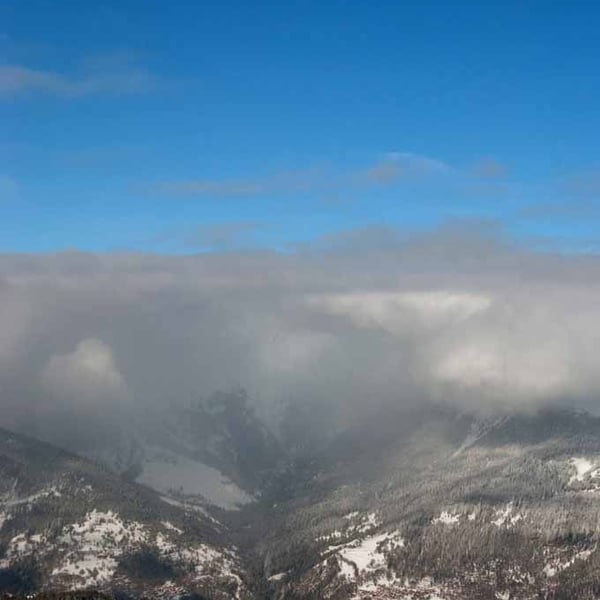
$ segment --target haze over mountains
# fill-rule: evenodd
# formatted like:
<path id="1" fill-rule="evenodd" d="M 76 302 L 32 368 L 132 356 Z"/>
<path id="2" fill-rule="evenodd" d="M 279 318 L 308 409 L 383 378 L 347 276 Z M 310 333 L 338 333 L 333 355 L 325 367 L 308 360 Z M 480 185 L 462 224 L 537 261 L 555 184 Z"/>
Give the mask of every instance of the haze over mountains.
<path id="1" fill-rule="evenodd" d="M 0 258 L 2 339 L 0 374 L 5 391 L 2 422 L 53 442 L 63 439 L 64 414 L 73 422 L 94 421 L 93 430 L 145 414 L 147 409 L 189 404 L 222 389 L 246 388 L 263 419 L 276 428 L 286 405 L 315 404 L 332 417 L 334 428 L 373 403 L 392 400 L 403 405 L 431 400 L 478 412 L 522 411 L 558 402 L 580 407 L 594 406 L 600 386 L 594 353 L 599 316 L 597 280 L 600 262 L 592 256 L 537 253 L 514 246 L 497 233 L 488 236 L 467 228 L 453 227 L 402 241 L 385 232 L 362 232 L 292 254 L 256 253 L 168 257 L 155 255 L 62 253 L 51 255 L 8 255 Z"/>
<path id="2" fill-rule="evenodd" d="M 599 289 L 592 283 L 600 273 L 600 262 L 592 257 L 525 251 L 497 235 L 487 237 L 452 228 L 403 241 L 365 233 L 287 255 L 272 253 L 178 256 L 73 254 L 2 256 L 1 271 L 3 426 L 1 453 L 2 517 L 0 582 L 5 590 L 96 589 L 133 596 L 171 597 L 193 593 L 205 598 L 415 598 L 594 598 L 600 588 L 596 575 L 600 452 L 600 421 L 593 414 L 599 390 L 596 355 Z"/>

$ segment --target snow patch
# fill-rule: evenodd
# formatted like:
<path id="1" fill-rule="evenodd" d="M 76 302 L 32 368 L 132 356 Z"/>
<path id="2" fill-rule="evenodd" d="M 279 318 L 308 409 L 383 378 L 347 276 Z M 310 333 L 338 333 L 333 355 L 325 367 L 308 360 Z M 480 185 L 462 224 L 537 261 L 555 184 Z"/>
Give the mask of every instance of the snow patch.
<path id="1" fill-rule="evenodd" d="M 382 598 L 380 599 L 396 598 L 399 600 L 450 600 L 450 598 L 458 598 L 451 591 L 449 595 L 444 595 L 444 591 L 439 585 L 434 585 L 431 578 L 426 577 L 415 583 L 409 583 L 407 580 L 401 581 L 395 578 L 388 580 L 380 577 L 373 581 L 364 582 L 358 586 L 358 592 L 351 600 L 365 600 L 364 593 L 373 593 L 377 595 L 368 597 L 373 598 Z"/>
<path id="2" fill-rule="evenodd" d="M 147 540 L 148 536 L 143 525 L 136 522 L 125 524 L 117 514 L 111 511 L 105 512 L 94 510 L 87 513 L 82 522 L 65 526 L 58 539 L 59 543 L 67 545 L 69 549 L 63 557 L 62 563 L 51 572 L 53 577 L 77 577 L 83 587 L 88 587 L 98 585 L 111 580 L 117 565 L 116 558 L 120 555 L 126 546 L 139 543 Z"/>
<path id="3" fill-rule="evenodd" d="M 595 549 L 591 549 L 583 550 L 577 553 L 569 560 L 562 562 L 559 560 L 554 560 L 547 563 L 544 567 L 543 571 L 547 577 L 552 577 L 572 565 L 578 560 L 586 561 Z"/>
<path id="4" fill-rule="evenodd" d="M 183 530 L 177 527 L 168 521 L 161 521 L 162 525 L 167 529 L 171 531 L 173 531 L 179 534 L 183 534 Z"/>
<path id="5" fill-rule="evenodd" d="M 336 539 L 340 539 L 342 536 L 342 532 L 338 530 L 335 530 L 327 534 L 320 536 L 318 536 L 315 541 L 319 542 L 322 541 L 328 542 Z"/>
<path id="6" fill-rule="evenodd" d="M 513 525 L 522 520 L 523 516 L 519 513 L 512 515 L 514 507 L 512 501 L 506 505 L 504 509 L 499 509 L 495 511 L 495 519 L 491 521 L 495 526 L 499 527 L 503 525 Z"/>
<path id="7" fill-rule="evenodd" d="M 76 577 L 82 580 L 82 586 L 88 587 L 106 583 L 110 581 L 117 567 L 117 562 L 113 557 L 106 555 L 95 555 L 89 554 L 80 558 L 75 558 L 52 571 L 52 576 L 63 576 Z"/>
<path id="8" fill-rule="evenodd" d="M 25 534 L 20 534 L 13 537 L 8 544 L 7 553 L 8 558 L 11 559 L 31 554 L 38 551 L 41 545 L 45 543 L 46 539 L 45 537 L 39 534 L 28 536 Z"/>
<path id="9" fill-rule="evenodd" d="M 200 505 L 193 502 L 188 502 L 179 500 L 165 496 L 161 496 L 161 500 L 168 504 L 181 508 L 187 511 L 191 511 L 196 512 L 201 514 L 214 524 L 219 527 L 223 527 L 222 523 L 213 517 L 205 508 Z"/>
<path id="10" fill-rule="evenodd" d="M 576 480 L 580 482 L 584 480 L 586 474 L 591 471 L 594 467 L 594 463 L 590 462 L 588 459 L 580 457 L 573 457 L 569 460 L 569 464 L 575 468 L 575 474 L 570 477 L 569 484 L 573 484 Z"/>
<path id="11" fill-rule="evenodd" d="M 35 504 L 39 499 L 50 497 L 61 497 L 61 493 L 53 485 L 53 487 L 46 489 L 40 491 L 25 497 L 17 498 L 6 497 L 0 500 L 0 503 L 4 505 L 4 507 L 9 507 L 18 506 L 26 504 L 31 505 Z"/>
<path id="12" fill-rule="evenodd" d="M 386 532 L 360 539 L 354 540 L 346 544 L 335 546 L 330 546 L 327 551 L 334 551 L 339 558 L 341 573 L 349 579 L 354 579 L 357 574 L 374 571 L 385 566 L 385 559 L 384 550 L 404 546 L 404 541 L 397 530 L 393 532 Z"/>
<path id="13" fill-rule="evenodd" d="M 370 566 L 374 569 L 384 565 L 384 556 L 378 549 L 379 545 L 387 540 L 388 536 L 384 533 L 379 535 L 368 537 L 361 541 L 356 546 L 348 546 L 339 553 L 343 560 L 354 564 L 359 572 L 365 570 Z"/>
<path id="14" fill-rule="evenodd" d="M 446 511 L 442 511 L 439 517 L 437 517 L 432 520 L 432 524 L 440 523 L 447 524 L 454 524 L 458 522 L 460 518 L 460 514 L 453 514 Z"/>
<path id="15" fill-rule="evenodd" d="M 52 576 L 57 579 L 76 578 L 78 587 L 87 588 L 100 585 L 110 581 L 115 573 L 119 557 L 125 552 L 139 547 L 145 543 L 153 543 L 162 556 L 169 557 L 175 562 L 188 564 L 195 572 L 197 577 L 205 576 L 207 566 L 217 564 L 222 575 L 228 576 L 236 580 L 238 587 L 242 586 L 238 576 L 233 573 L 235 554 L 221 552 L 205 544 L 191 545 L 184 545 L 171 539 L 172 535 L 179 537 L 184 532 L 168 521 L 162 521 L 167 533 L 159 531 L 153 534 L 145 525 L 135 521 L 124 522 L 117 513 L 94 510 L 88 513 L 81 522 L 65 526 L 58 538 L 59 547 L 67 548 L 59 563 L 52 572 Z M 36 540 L 34 536 L 26 540 L 15 539 L 15 548 L 29 550 L 32 543 L 42 543 L 44 539 Z"/>

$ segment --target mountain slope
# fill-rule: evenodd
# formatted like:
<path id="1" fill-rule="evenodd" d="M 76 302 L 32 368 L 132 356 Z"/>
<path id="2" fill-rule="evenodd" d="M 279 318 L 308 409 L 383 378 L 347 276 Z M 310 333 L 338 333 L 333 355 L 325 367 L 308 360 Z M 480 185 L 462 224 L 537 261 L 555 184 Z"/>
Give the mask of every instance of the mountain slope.
<path id="1" fill-rule="evenodd" d="M 436 406 L 410 410 L 387 406 L 331 438 L 327 444 L 308 447 L 282 464 L 280 446 L 273 442 L 261 472 L 254 457 L 245 480 L 255 477 L 254 500 L 232 510 L 206 510 L 201 480 L 186 483 L 199 486 L 200 495 L 160 494 L 116 475 L 94 463 L 33 440 L 0 431 L 0 542 L 1 546 L 0 585 L 1 590 L 72 589 L 83 588 L 168 598 L 187 593 L 215 599 L 282 600 L 344 599 L 465 600 L 600 599 L 600 419 L 585 414 L 558 410 L 483 420 Z M 230 417 L 215 412 L 222 425 L 195 437 L 197 425 L 190 417 L 179 422 L 179 431 L 167 422 L 164 437 L 152 440 L 156 447 L 214 463 L 224 470 L 242 467 L 245 459 L 233 460 L 243 437 L 208 460 L 205 441 L 227 430 Z M 195 455 L 185 427 L 198 447 Z M 260 431 L 260 424 L 251 422 L 250 429 Z M 194 470 L 183 474 L 193 479 Z"/>
<path id="2" fill-rule="evenodd" d="M 84 450 L 86 456 L 101 462 L 113 471 L 152 488 L 176 500 L 200 506 L 210 505 L 231 511 L 253 501 L 284 456 L 281 446 L 276 438 L 255 415 L 243 391 L 217 394 L 189 406 L 172 406 L 167 410 L 157 409 L 118 427 L 111 436 Z M 80 451 L 75 445 L 71 450 Z"/>
<path id="3" fill-rule="evenodd" d="M 5 592 L 28 592 L 40 590 L 81 589 L 120 590 L 122 594 L 162 596 L 170 597 L 176 593 L 196 593 L 205 598 L 247 598 L 240 561 L 233 548 L 227 545 L 228 533 L 223 525 L 197 510 L 190 511 L 166 502 L 153 491 L 131 483 L 95 464 L 47 444 L 0 430 L 0 589 Z"/>
<path id="4" fill-rule="evenodd" d="M 336 440 L 322 458 L 313 457 L 294 486 L 293 495 L 269 508 L 275 514 L 260 525 L 268 530 L 258 547 L 267 598 L 491 598 L 600 598 L 598 534 L 600 530 L 600 419 L 565 411 L 547 411 L 534 415 L 480 421 L 439 408 L 410 414 L 390 409 Z"/>

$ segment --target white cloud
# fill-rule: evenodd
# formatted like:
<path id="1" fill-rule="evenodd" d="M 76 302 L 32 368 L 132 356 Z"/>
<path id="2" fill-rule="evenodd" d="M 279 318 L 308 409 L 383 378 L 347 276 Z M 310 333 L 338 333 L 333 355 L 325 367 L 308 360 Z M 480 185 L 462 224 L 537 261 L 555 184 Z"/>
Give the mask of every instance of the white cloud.
<path id="1" fill-rule="evenodd" d="M 88 338 L 81 341 L 71 353 L 52 355 L 41 373 L 42 385 L 61 400 L 65 400 L 71 405 L 86 405 L 118 401 L 122 401 L 126 395 L 126 386 L 122 376 L 117 367 L 110 347 L 99 339 Z"/>
<path id="2" fill-rule="evenodd" d="M 440 326 L 444 324 L 469 318 L 489 308 L 492 300 L 485 295 L 445 290 L 429 290 L 427 291 L 387 291 L 355 292 L 340 294 L 317 295 L 308 299 L 309 304 L 323 309 L 331 314 L 346 316 L 359 327 L 377 326 L 392 333 L 402 333 L 414 327 L 416 320 L 420 326 L 426 328 Z"/>

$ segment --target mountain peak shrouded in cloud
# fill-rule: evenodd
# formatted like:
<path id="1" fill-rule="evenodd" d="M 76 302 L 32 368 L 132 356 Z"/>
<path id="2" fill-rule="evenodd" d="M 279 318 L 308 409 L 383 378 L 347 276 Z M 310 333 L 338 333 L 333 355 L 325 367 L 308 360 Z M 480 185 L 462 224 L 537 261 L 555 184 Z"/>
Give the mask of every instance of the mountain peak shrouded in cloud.
<path id="1" fill-rule="evenodd" d="M 595 409 L 600 388 L 595 349 L 600 288 L 591 284 L 600 272 L 600 261 L 595 257 L 531 252 L 494 238 L 487 238 L 476 231 L 470 238 L 464 226 L 459 239 L 450 231 L 425 234 L 376 249 L 379 267 L 375 267 L 364 244 L 361 253 L 338 250 L 317 250 L 288 253 L 218 253 L 179 257 L 136 254 L 101 255 L 70 253 L 43 256 L 5 255 L 0 260 L 3 339 L 0 349 L 5 424 L 29 422 L 43 433 L 45 416 L 71 410 L 97 415 L 105 411 L 143 411 L 238 387 L 245 387 L 258 410 L 272 425 L 278 422 L 282 403 L 313 403 L 344 418 L 381 402 L 403 404 L 442 402 L 469 411 L 491 413 L 527 411 L 558 403 Z"/>

